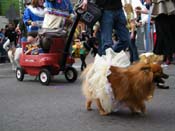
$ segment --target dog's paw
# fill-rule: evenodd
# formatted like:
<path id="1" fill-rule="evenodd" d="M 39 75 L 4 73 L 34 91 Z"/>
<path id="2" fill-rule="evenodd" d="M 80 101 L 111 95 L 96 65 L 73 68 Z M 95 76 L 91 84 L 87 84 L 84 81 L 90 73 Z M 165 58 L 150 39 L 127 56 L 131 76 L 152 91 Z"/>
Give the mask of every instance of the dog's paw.
<path id="1" fill-rule="evenodd" d="M 141 112 L 132 112 L 133 117 L 134 116 L 137 116 L 141 114 Z"/>
<path id="2" fill-rule="evenodd" d="M 142 117 L 146 116 L 146 112 L 140 112 L 136 111 L 138 112 L 132 112 L 132 115 L 135 116 L 144 116 Z"/>
<path id="3" fill-rule="evenodd" d="M 108 112 L 103 111 L 99 111 L 100 113 L 100 115 L 105 116 L 109 114 Z"/>
<path id="4" fill-rule="evenodd" d="M 86 107 L 87 111 L 92 111 L 92 108 L 87 108 Z"/>

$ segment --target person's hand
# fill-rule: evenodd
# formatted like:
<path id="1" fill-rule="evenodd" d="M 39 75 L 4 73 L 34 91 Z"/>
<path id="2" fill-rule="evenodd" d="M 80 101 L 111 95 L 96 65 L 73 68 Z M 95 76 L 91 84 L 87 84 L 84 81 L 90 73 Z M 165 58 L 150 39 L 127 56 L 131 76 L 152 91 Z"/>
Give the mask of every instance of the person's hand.
<path id="1" fill-rule="evenodd" d="M 79 8 L 80 6 L 83 10 L 87 10 L 87 0 L 83 0 L 84 1 L 80 4 Z"/>
<path id="2" fill-rule="evenodd" d="M 21 33 L 21 31 L 18 25 L 15 30 L 19 36 Z"/>
<path id="3" fill-rule="evenodd" d="M 156 22 L 153 20 L 150 21 L 152 25 L 153 24 Z"/>
<path id="4" fill-rule="evenodd" d="M 141 27 L 142 26 L 142 22 L 137 22 L 136 25 L 137 27 Z"/>
<path id="5" fill-rule="evenodd" d="M 31 22 L 31 26 L 37 26 L 37 23 L 35 22 Z"/>
<path id="6" fill-rule="evenodd" d="M 136 8 L 134 9 L 136 13 L 137 12 L 140 10 Z"/>
<path id="7" fill-rule="evenodd" d="M 130 39 L 134 39 L 134 34 L 133 31 L 130 35 Z"/>

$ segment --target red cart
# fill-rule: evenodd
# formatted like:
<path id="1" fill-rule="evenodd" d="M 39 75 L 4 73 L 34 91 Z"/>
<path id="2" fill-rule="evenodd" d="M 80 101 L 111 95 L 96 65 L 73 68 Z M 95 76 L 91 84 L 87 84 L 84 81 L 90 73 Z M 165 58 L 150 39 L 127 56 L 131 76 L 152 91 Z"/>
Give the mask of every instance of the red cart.
<path id="1" fill-rule="evenodd" d="M 75 61 L 74 60 L 70 55 L 69 50 L 71 45 L 74 32 L 80 18 L 80 15 L 77 15 L 76 19 L 73 24 L 70 32 L 68 37 L 67 37 L 61 33 L 57 32 L 56 34 L 54 33 L 49 34 L 51 39 L 52 39 L 52 43 L 50 45 L 49 49 L 47 53 L 41 53 L 37 55 L 26 55 L 24 52 L 27 43 L 22 43 L 22 46 L 23 52 L 20 57 L 20 66 L 22 67 L 18 67 L 16 71 L 16 76 L 17 80 L 22 81 L 23 81 L 25 73 L 33 76 L 37 76 L 39 77 L 39 81 L 44 85 L 49 85 L 51 80 L 51 76 L 56 75 L 58 75 L 60 71 L 64 72 L 65 76 L 65 77 L 68 81 L 69 82 L 74 82 L 77 78 L 78 74 L 75 68 L 72 67 L 72 65 Z M 47 33 L 43 35 L 48 35 Z"/>

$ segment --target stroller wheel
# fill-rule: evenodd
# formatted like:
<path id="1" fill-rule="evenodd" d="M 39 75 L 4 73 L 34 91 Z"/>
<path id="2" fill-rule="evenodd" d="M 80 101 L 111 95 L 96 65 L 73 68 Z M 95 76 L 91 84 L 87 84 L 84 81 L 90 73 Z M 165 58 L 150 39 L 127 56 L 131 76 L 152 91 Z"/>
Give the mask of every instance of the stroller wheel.
<path id="1" fill-rule="evenodd" d="M 45 85 L 49 85 L 51 80 L 51 75 L 48 69 L 42 69 L 39 74 L 39 80 L 41 83 L 41 84 Z"/>
<path id="2" fill-rule="evenodd" d="M 71 67 L 67 67 L 65 70 L 65 77 L 68 82 L 74 82 L 77 78 L 78 74 L 75 68 Z"/>
<path id="3" fill-rule="evenodd" d="M 16 73 L 16 77 L 18 81 L 23 81 L 24 77 L 24 70 L 22 68 L 18 67 L 17 66 Z"/>

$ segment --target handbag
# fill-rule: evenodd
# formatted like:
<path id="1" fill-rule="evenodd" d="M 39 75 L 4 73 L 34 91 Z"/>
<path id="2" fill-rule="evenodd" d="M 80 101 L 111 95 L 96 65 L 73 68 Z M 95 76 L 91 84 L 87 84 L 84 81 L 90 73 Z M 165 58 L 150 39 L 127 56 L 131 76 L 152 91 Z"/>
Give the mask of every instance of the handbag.
<path id="1" fill-rule="evenodd" d="M 94 24 L 100 19 L 102 15 L 102 11 L 101 10 L 96 4 L 89 2 L 87 5 L 87 11 L 85 11 L 85 12 L 81 14 L 81 19 L 80 20 L 85 23 L 88 27 L 93 27 Z"/>

